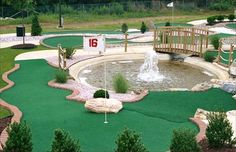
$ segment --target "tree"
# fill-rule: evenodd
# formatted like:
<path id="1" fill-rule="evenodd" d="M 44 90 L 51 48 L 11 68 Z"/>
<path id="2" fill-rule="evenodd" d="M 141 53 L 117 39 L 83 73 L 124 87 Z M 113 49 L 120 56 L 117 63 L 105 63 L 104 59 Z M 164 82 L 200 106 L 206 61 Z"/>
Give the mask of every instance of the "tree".
<path id="1" fill-rule="evenodd" d="M 30 129 L 27 125 L 26 122 L 18 123 L 15 122 L 9 126 L 7 130 L 7 132 L 9 136 L 6 142 L 6 144 L 4 148 L 3 147 L 3 152 L 32 152 L 33 147 L 31 133 Z"/>
<path id="2" fill-rule="evenodd" d="M 126 33 L 128 30 L 128 25 L 125 23 L 123 23 L 121 27 L 121 31 L 124 33 Z"/>
<path id="3" fill-rule="evenodd" d="M 183 129 L 178 129 L 173 131 L 173 136 L 171 142 L 170 151 L 173 152 L 200 152 L 201 150 L 201 149 L 196 140 L 195 136 L 195 132 L 189 129 L 185 129 L 181 128 Z"/>
<path id="4" fill-rule="evenodd" d="M 119 134 L 117 139 L 115 143 L 117 144 L 117 148 L 116 148 L 115 152 L 148 152 L 146 148 L 144 146 L 141 140 L 140 135 L 136 133 L 136 132 L 129 129 L 125 128 L 122 133 Z"/>
<path id="5" fill-rule="evenodd" d="M 141 28 L 140 29 L 141 33 L 145 33 L 147 31 L 147 27 L 145 23 L 143 22 L 142 21 Z"/>
<path id="6" fill-rule="evenodd" d="M 54 135 L 55 133 L 55 137 L 51 147 L 51 152 L 81 152 L 80 149 L 79 140 L 75 140 L 71 138 L 69 134 L 63 130 L 59 129 L 57 129 L 56 131 L 55 129 Z"/>
<path id="7" fill-rule="evenodd" d="M 41 35 L 42 29 L 39 23 L 38 19 L 38 15 L 36 14 L 35 13 L 32 19 L 31 34 L 32 36 L 36 36 Z"/>
<path id="8" fill-rule="evenodd" d="M 236 143 L 236 138 L 232 139 L 233 134 L 232 127 L 229 121 L 225 112 L 213 112 L 206 116 L 209 123 L 206 130 L 206 136 L 210 147 L 215 148 L 221 148 L 226 146 L 229 147 Z"/>

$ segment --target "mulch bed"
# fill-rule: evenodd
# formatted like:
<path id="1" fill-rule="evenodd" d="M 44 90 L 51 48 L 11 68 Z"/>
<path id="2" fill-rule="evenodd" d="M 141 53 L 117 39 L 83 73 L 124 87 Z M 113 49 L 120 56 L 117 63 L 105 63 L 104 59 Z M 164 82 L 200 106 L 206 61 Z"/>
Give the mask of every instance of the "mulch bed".
<path id="1" fill-rule="evenodd" d="M 206 139 L 202 140 L 199 144 L 201 145 L 202 149 L 203 152 L 236 152 L 236 148 L 225 148 L 217 149 L 209 148 L 209 147 L 208 143 Z"/>
<path id="2" fill-rule="evenodd" d="M 4 129 L 11 123 L 11 120 L 12 116 L 10 116 L 0 119 L 0 135 Z"/>

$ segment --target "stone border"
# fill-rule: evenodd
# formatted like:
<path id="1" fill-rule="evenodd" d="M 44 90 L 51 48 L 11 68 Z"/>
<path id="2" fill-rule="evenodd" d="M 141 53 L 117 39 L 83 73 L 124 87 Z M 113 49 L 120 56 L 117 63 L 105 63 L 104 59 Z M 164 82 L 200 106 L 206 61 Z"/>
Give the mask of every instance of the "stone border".
<path id="1" fill-rule="evenodd" d="M 4 80 L 7 84 L 8 82 L 7 86 L 4 87 L 0 89 L 0 93 L 1 93 L 6 90 L 12 87 L 12 85 L 13 87 L 15 83 L 12 81 L 8 79 L 8 75 L 9 75 L 14 72 L 20 68 L 20 65 L 19 64 L 15 64 L 15 66 L 11 69 L 3 74 L 2 76 L 3 82 Z"/>
<path id="2" fill-rule="evenodd" d="M 199 130 L 199 132 L 196 136 L 197 142 L 199 142 L 207 137 L 205 135 L 207 126 L 201 119 L 197 118 L 190 118 L 191 121 L 198 126 Z"/>
<path id="3" fill-rule="evenodd" d="M 0 106 L 1 106 L 9 110 L 13 113 L 13 116 L 11 120 L 11 123 L 16 122 L 18 122 L 19 123 L 22 117 L 22 113 L 16 106 L 8 104 L 8 103 L 1 99 L 0 100 Z M 8 79 L 8 75 L 9 75 L 14 72 L 20 68 L 20 65 L 19 64 L 15 64 L 15 66 L 10 70 L 6 72 L 2 75 L 2 79 L 6 82 L 9 84 L 8 85 L 0 89 L 0 93 L 1 93 L 14 86 L 15 83 L 12 81 Z M 0 150 L 4 149 L 3 148 L 2 146 L 6 144 L 5 143 L 7 140 L 8 136 L 7 132 L 7 128 L 5 128 L 2 132 L 0 136 Z"/>
<path id="4" fill-rule="evenodd" d="M 83 103 L 87 101 L 89 99 L 82 98 L 78 96 L 80 93 L 80 91 L 79 90 L 72 87 L 69 87 L 65 85 L 66 83 L 64 84 L 56 83 L 55 80 L 52 80 L 48 82 L 48 86 L 55 88 L 67 90 L 73 91 L 72 92 L 70 95 L 66 96 L 66 99 L 71 100 L 78 101 Z M 141 94 L 136 95 L 134 98 L 130 99 L 128 99 L 120 102 L 136 102 L 142 100 L 147 94 L 148 96 L 148 90 L 143 91 Z"/>

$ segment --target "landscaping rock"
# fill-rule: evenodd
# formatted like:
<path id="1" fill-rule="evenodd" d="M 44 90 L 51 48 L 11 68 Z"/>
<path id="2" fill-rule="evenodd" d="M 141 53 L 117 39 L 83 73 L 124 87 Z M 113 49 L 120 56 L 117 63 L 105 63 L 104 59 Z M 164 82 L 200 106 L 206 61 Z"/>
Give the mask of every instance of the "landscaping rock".
<path id="1" fill-rule="evenodd" d="M 210 112 L 199 108 L 198 108 L 196 112 L 195 113 L 194 118 L 198 118 L 204 121 L 205 120 L 207 120 L 207 114 Z"/>
<path id="2" fill-rule="evenodd" d="M 229 93 L 235 94 L 236 92 L 236 84 L 231 82 L 226 82 L 226 84 L 225 82 L 221 88 L 223 90 Z"/>
<path id="3" fill-rule="evenodd" d="M 212 86 L 213 85 L 206 82 L 203 83 L 201 83 L 194 86 L 191 90 L 192 91 L 205 91 L 211 88 Z"/>
<path id="4" fill-rule="evenodd" d="M 103 112 L 112 113 L 117 113 L 123 108 L 122 104 L 123 103 L 116 99 L 115 99 L 95 98 L 94 99 L 90 99 L 86 101 L 85 106 L 86 109 L 93 112 L 98 113 L 105 113 Z"/>
<path id="5" fill-rule="evenodd" d="M 233 62 L 229 68 L 229 72 L 234 78 L 236 75 L 236 59 L 234 59 Z"/>

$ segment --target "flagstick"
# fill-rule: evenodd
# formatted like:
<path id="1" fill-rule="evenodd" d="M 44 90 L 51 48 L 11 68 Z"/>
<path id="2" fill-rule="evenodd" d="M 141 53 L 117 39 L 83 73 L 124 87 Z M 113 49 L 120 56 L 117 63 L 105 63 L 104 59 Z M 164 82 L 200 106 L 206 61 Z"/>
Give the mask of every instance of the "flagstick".
<path id="1" fill-rule="evenodd" d="M 104 119 L 104 123 L 107 124 L 108 123 L 107 118 L 106 104 L 107 97 L 106 90 L 107 90 L 106 87 L 106 62 L 104 62 L 104 74 L 105 88 L 105 110 Z"/>

